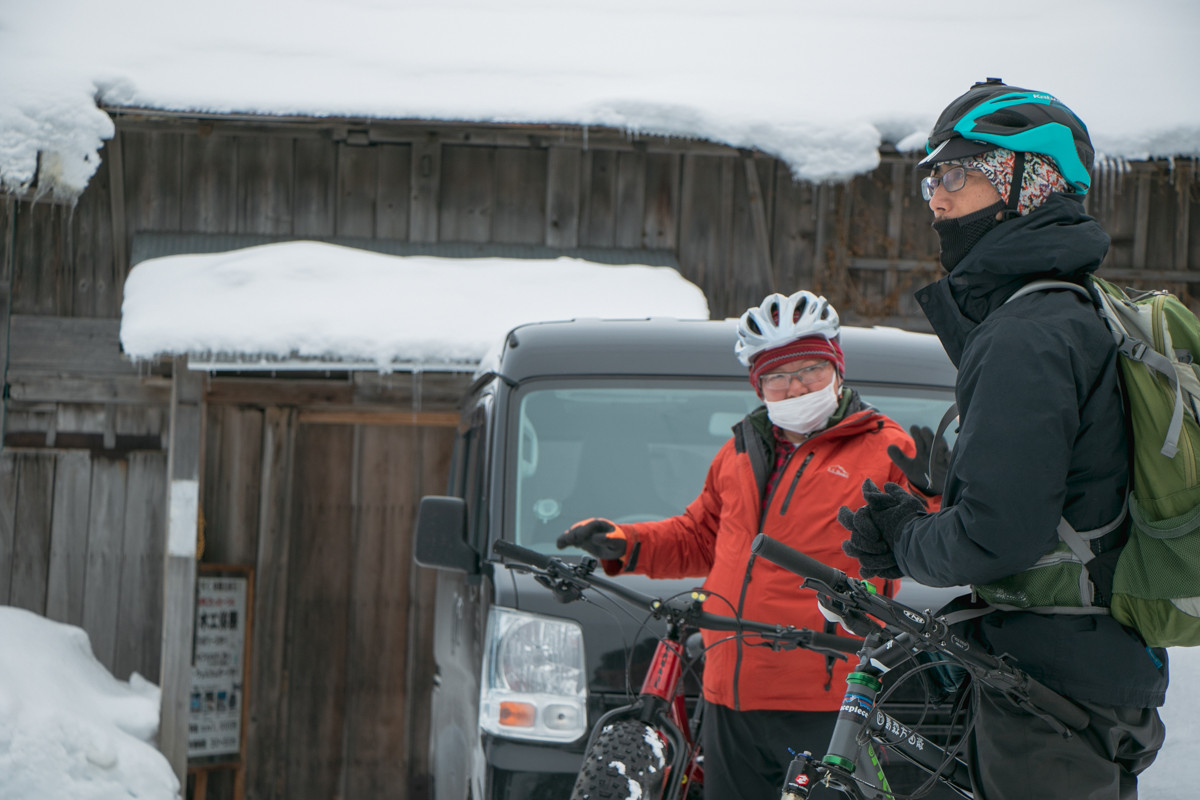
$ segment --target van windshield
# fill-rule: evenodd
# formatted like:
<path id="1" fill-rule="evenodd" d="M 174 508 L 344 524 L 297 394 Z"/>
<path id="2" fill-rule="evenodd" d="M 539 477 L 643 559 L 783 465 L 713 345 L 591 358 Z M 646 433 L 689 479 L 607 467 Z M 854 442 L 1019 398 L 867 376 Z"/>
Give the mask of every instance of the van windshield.
<path id="1" fill-rule="evenodd" d="M 762 403 L 744 382 L 720 382 L 626 386 L 580 385 L 524 391 L 515 411 L 519 442 L 509 469 L 512 502 L 507 513 L 519 544 L 544 552 L 555 552 L 555 540 L 571 523 L 591 517 L 605 517 L 619 524 L 661 519 L 682 513 L 701 490 L 710 463 L 739 420 Z M 909 387 L 858 386 L 862 398 L 906 427 L 915 423 L 935 428 L 953 398 L 950 390 Z"/>

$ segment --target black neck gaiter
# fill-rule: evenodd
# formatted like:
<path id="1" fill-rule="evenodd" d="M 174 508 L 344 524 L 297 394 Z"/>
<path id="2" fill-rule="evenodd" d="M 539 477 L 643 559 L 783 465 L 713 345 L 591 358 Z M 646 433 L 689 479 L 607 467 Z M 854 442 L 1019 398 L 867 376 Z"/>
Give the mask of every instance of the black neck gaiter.
<path id="1" fill-rule="evenodd" d="M 1005 204 L 1000 201 L 995 204 L 979 211 L 958 218 L 935 221 L 931 227 L 939 235 L 941 249 L 940 256 L 941 264 L 947 272 L 951 271 L 979 241 L 986 234 L 1001 223 L 997 215 L 1004 210 Z"/>

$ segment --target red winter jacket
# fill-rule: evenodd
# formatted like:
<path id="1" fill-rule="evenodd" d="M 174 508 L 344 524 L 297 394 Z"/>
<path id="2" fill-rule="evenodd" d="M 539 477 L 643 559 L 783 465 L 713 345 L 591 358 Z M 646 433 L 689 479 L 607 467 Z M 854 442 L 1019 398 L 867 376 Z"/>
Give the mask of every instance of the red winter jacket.
<path id="1" fill-rule="evenodd" d="M 886 453 L 888 445 L 897 444 L 911 457 L 915 449 L 911 439 L 898 424 L 852 397 L 851 411 L 841 422 L 798 444 L 783 467 L 764 510 L 763 496 L 775 455 L 774 437 L 764 407 L 744 418 L 711 463 L 701 495 L 681 515 L 660 521 L 621 525 L 628 542 L 625 562 L 605 561 L 607 572 L 630 571 L 660 578 L 705 577 L 704 587 L 710 596 L 704 610 L 729 617 L 735 608 L 743 619 L 823 630 L 826 623 L 818 608 L 813 591 L 798 589 L 802 579 L 764 559 L 751 558 L 751 542 L 760 531 L 854 577 L 858 575 L 858 563 L 840 550 L 849 533 L 835 519 L 842 505 L 855 509 L 863 505 L 861 486 L 868 477 L 881 487 L 889 480 L 908 488 L 907 479 Z M 777 651 L 728 639 L 729 633 L 705 630 L 704 694 L 707 700 L 733 709 L 837 711 L 845 692 L 845 676 L 854 667 L 854 657 L 834 662 L 831 683 L 825 656 L 806 650 Z M 883 592 L 893 595 L 898 582 L 877 582 Z"/>

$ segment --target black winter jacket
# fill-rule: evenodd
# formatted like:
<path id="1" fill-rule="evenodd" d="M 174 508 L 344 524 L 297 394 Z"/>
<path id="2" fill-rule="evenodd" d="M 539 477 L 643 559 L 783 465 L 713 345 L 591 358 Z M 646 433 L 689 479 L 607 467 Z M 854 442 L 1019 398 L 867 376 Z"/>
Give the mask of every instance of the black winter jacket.
<path id="1" fill-rule="evenodd" d="M 895 539 L 895 556 L 903 572 L 928 585 L 984 584 L 1021 572 L 1058 544 L 1056 525 L 1062 515 L 1078 530 L 1096 529 L 1119 515 L 1127 485 L 1128 455 L 1114 344 L 1107 329 L 1088 300 L 1071 291 L 1039 291 L 1004 304 L 1017 289 L 1038 277 L 1080 281 L 1101 264 L 1110 239 L 1074 195 L 1055 194 L 1031 214 L 1004 222 L 987 234 L 946 277 L 917 291 L 917 298 L 958 371 L 956 394 L 960 423 L 940 512 L 912 520 Z M 1105 615 L 1058 615 L 995 611 L 976 623 L 974 632 L 995 654 L 1011 654 L 1021 667 L 1048 686 L 1071 697 L 1112 706 L 1145 707 L 1162 705 L 1167 683 L 1166 651 L 1149 651 L 1136 634 Z"/>

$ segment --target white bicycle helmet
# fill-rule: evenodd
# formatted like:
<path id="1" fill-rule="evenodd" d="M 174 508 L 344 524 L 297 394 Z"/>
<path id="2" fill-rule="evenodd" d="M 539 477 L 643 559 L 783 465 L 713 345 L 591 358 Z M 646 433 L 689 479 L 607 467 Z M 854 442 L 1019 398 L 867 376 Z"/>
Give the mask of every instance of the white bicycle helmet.
<path id="1" fill-rule="evenodd" d="M 837 341 L 840 331 L 840 321 L 836 311 L 825 298 L 806 290 L 802 290 L 790 296 L 774 293 L 765 298 L 760 307 L 750 308 L 740 317 L 737 330 L 738 340 L 734 349 L 735 355 L 743 365 L 749 367 L 756 356 L 765 351 L 804 337 L 818 335 L 830 341 Z"/>

